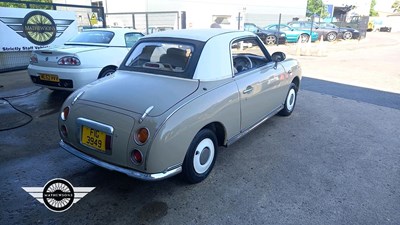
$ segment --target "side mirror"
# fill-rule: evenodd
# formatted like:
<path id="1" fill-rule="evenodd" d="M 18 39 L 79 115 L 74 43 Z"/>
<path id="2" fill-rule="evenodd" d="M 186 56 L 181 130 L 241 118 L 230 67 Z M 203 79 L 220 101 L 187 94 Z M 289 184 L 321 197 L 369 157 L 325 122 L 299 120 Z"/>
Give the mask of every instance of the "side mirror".
<path id="1" fill-rule="evenodd" d="M 286 58 L 286 57 L 285 53 L 281 52 L 276 52 L 271 55 L 272 61 L 276 62 L 280 62 L 285 60 Z"/>
<path id="2" fill-rule="evenodd" d="M 280 62 L 286 59 L 286 55 L 282 52 L 276 52 L 271 55 L 272 61 L 274 61 L 275 62 L 274 69 L 277 69 L 278 63 L 279 62 Z"/>

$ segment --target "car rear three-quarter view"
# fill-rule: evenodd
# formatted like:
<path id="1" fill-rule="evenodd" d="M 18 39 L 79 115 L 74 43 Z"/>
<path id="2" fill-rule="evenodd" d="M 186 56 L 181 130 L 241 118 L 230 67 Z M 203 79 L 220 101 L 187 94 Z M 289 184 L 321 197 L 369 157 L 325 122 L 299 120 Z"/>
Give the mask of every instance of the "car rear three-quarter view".
<path id="1" fill-rule="evenodd" d="M 181 173 L 190 184 L 200 182 L 208 176 L 212 169 L 220 146 L 228 146 L 277 113 L 287 116 L 293 112 L 301 79 L 301 68 L 295 59 L 286 59 L 285 53 L 279 52 L 270 55 L 263 43 L 254 33 L 219 29 L 204 29 L 202 30 L 183 30 L 160 32 L 141 38 L 134 46 L 114 74 L 85 86 L 71 94 L 64 102 L 59 120 L 60 144 L 65 150 L 87 161 L 107 169 L 117 171 L 142 180 L 159 180 Z"/>

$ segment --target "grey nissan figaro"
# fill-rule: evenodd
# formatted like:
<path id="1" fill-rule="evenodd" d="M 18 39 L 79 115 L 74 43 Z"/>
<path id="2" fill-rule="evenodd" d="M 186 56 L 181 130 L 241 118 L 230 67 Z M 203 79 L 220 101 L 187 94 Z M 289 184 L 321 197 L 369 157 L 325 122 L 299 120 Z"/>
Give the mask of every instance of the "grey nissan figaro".
<path id="1" fill-rule="evenodd" d="M 61 109 L 58 126 L 61 138 L 60 146 L 72 154 L 98 166 L 123 173 L 135 178 L 149 181 L 163 179 L 181 173 L 190 184 L 200 182 L 208 176 L 214 165 L 218 147 L 230 145 L 269 118 L 276 114 L 288 116 L 293 112 L 301 79 L 301 69 L 296 59 L 286 59 L 285 53 L 279 52 L 270 55 L 263 43 L 256 35 L 250 32 L 219 29 L 190 29 L 160 32 L 143 37 L 134 45 L 116 72 L 109 76 L 98 80 L 77 90 L 66 99 Z"/>

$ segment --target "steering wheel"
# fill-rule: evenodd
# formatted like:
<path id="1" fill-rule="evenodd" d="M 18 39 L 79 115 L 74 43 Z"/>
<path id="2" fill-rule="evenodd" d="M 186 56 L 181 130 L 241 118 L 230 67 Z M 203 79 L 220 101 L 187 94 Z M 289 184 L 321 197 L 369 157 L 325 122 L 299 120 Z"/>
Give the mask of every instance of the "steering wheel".
<path id="1" fill-rule="evenodd" d="M 233 64 L 238 73 L 252 68 L 253 66 L 253 64 L 251 60 L 248 56 L 244 55 L 236 55 L 238 56 L 234 56 L 233 60 Z"/>

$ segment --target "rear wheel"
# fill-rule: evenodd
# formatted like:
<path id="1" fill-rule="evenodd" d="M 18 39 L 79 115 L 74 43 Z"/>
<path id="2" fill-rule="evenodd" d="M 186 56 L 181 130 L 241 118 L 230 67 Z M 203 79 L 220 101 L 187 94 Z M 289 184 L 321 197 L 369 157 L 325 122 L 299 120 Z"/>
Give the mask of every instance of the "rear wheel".
<path id="1" fill-rule="evenodd" d="M 265 44 L 268 45 L 273 45 L 277 43 L 277 38 L 275 37 L 276 36 L 270 35 L 266 37 L 265 40 Z"/>
<path id="2" fill-rule="evenodd" d="M 350 40 L 352 37 L 352 33 L 348 31 L 346 31 L 345 33 L 344 31 L 343 38 L 345 40 Z"/>
<path id="3" fill-rule="evenodd" d="M 338 35 L 334 32 L 331 32 L 327 34 L 326 37 L 327 41 L 332 42 L 336 40 L 337 36 Z"/>
<path id="4" fill-rule="evenodd" d="M 282 116 L 290 116 L 293 111 L 296 103 L 297 97 L 297 86 L 293 83 L 290 84 L 289 89 L 284 105 L 284 107 L 278 114 Z"/>
<path id="5" fill-rule="evenodd" d="M 190 145 L 185 157 L 182 167 L 182 172 L 185 180 L 191 184 L 198 183 L 205 179 L 209 174 L 214 166 L 217 152 L 217 139 L 215 133 L 208 129 L 203 129 L 196 134 Z"/>
<path id="6" fill-rule="evenodd" d="M 98 77 L 99 79 L 110 75 L 114 73 L 116 70 L 116 68 L 112 67 L 107 67 L 103 69 L 100 73 Z"/>

